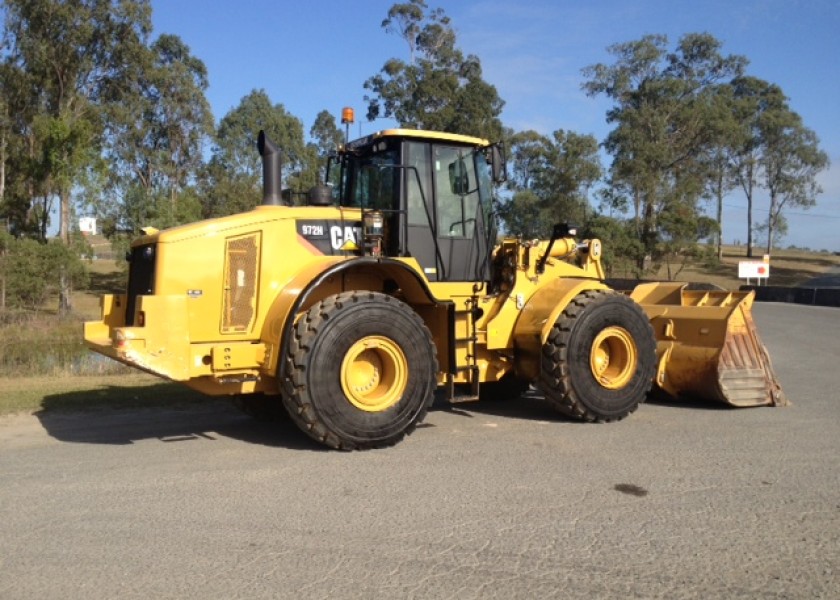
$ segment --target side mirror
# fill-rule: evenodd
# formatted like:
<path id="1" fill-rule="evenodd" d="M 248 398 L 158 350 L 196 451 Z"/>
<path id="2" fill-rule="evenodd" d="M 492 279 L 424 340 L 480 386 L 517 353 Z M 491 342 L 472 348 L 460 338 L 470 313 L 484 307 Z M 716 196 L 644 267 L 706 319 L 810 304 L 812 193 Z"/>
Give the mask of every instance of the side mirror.
<path id="1" fill-rule="evenodd" d="M 506 156 L 504 142 L 501 141 L 489 147 L 489 160 L 492 172 L 492 176 L 494 183 L 499 184 L 504 182 L 507 180 L 506 169 Z"/>

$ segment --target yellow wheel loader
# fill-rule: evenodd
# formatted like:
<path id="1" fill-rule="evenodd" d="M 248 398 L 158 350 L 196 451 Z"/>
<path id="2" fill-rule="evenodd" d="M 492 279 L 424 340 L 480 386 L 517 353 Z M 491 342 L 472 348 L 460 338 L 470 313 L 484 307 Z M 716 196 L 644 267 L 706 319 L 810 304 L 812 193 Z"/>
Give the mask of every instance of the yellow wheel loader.
<path id="1" fill-rule="evenodd" d="M 739 406 L 779 405 L 786 402 L 751 318 L 752 293 L 687 290 L 683 283 L 643 284 L 624 294 L 606 286 L 599 240 L 576 241 L 574 229 L 558 223 L 547 241 L 506 238 L 497 243 L 492 189 L 505 178 L 504 147 L 475 137 L 393 128 L 344 144 L 328 165 L 327 184 L 312 189 L 305 206 L 288 206 L 280 187 L 281 153 L 261 131 L 257 145 L 263 159 L 263 204 L 249 212 L 159 231 L 149 228 L 131 245 L 127 293 L 102 297 L 102 320 L 85 323 L 85 341 L 91 349 L 121 362 L 215 396 L 230 396 L 241 409 L 259 418 L 287 414 L 306 434 L 335 449 L 360 449 L 393 445 L 416 428 L 438 392 L 452 402 L 504 396 L 513 399 L 532 384 L 563 414 L 584 421 L 618 421 L 633 412 L 653 388 L 673 396 L 689 395 Z"/>

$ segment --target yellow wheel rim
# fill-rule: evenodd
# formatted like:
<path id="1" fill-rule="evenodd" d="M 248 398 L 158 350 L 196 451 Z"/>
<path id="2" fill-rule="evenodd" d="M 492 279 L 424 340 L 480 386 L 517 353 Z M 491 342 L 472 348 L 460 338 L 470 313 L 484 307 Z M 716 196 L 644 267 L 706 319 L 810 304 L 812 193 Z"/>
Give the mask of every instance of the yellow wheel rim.
<path id="1" fill-rule="evenodd" d="M 400 347 L 390 339 L 380 336 L 368 336 L 355 342 L 346 353 L 341 365 L 340 376 L 342 389 L 349 402 L 359 409 L 370 412 L 377 412 L 385 410 L 395 404 L 402 396 L 406 388 L 408 377 L 408 365 L 404 354 Z"/>
<path id="2" fill-rule="evenodd" d="M 637 356 L 636 347 L 632 337 L 625 329 L 615 326 L 604 328 L 593 341 L 590 357 L 590 365 L 593 376 L 603 387 L 613 390 L 622 388 L 629 383 L 637 369 Z"/>

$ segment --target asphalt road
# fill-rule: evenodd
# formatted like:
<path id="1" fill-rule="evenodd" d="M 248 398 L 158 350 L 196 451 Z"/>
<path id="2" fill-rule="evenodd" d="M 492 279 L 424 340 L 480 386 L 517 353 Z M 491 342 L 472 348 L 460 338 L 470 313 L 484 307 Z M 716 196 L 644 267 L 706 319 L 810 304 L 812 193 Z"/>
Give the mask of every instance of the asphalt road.
<path id="1" fill-rule="evenodd" d="M 800 286 L 801 287 L 833 288 L 840 287 L 840 266 L 829 267 L 823 274 L 808 281 Z"/>
<path id="2" fill-rule="evenodd" d="M 358 453 L 323 451 L 291 426 L 261 426 L 220 403 L 196 410 L 103 411 L 71 414 L 54 411 L 0 419 L 0 598 L 347 598 L 837 598 L 840 593 L 840 367 L 840 309 L 762 303 L 755 308 L 756 318 L 792 407 L 732 410 L 703 404 L 645 404 L 625 422 L 607 425 L 585 425 L 562 420 L 533 398 L 509 404 L 434 410 L 411 438 L 391 449 Z"/>

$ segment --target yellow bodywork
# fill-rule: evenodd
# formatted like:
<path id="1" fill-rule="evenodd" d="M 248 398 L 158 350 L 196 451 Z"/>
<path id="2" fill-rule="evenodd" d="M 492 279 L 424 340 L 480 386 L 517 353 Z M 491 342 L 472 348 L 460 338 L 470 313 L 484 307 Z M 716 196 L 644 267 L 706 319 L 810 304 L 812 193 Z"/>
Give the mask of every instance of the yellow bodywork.
<path id="1" fill-rule="evenodd" d="M 558 240 L 542 274 L 535 273 L 536 260 L 546 251 L 545 243 L 529 245 L 511 242 L 500 249 L 515 254 L 514 261 L 530 265 L 516 270 L 510 293 L 486 295 L 481 284 L 469 282 L 430 282 L 413 257 L 361 263 L 356 252 L 325 255 L 296 233 L 297 219 L 352 223 L 360 221 L 359 208 L 261 206 L 249 212 L 151 233 L 137 240 L 133 246 L 156 245 L 155 294 L 137 296 L 134 325 L 126 326 L 126 294 L 106 295 L 101 299 L 102 318 L 85 324 L 85 341 L 91 349 L 121 362 L 214 395 L 262 392 L 273 394 L 280 392 L 276 376 L 285 327 L 318 300 L 348 290 L 381 290 L 384 281 L 396 281 L 399 296 L 423 318 L 433 335 L 441 365 L 440 382 L 495 381 L 511 370 L 532 373 L 538 368 L 538 346 L 566 302 L 585 289 L 605 289 L 597 279 L 601 263 L 589 261 L 589 271 L 560 260 L 577 248 L 573 239 Z M 521 351 L 513 353 L 516 344 L 522 345 Z"/>
<path id="2" fill-rule="evenodd" d="M 548 250 L 547 243 L 506 240 L 495 249 L 494 263 L 504 279 L 499 290 L 488 294 L 486 282 L 430 282 L 412 257 L 376 259 L 348 251 L 326 254 L 298 235 L 297 220 L 336 222 L 341 232 L 362 218 L 358 208 L 261 206 L 249 212 L 148 234 L 133 245 L 154 244 L 157 254 L 154 276 L 154 295 L 137 295 L 132 326 L 126 326 L 127 295 L 104 295 L 101 320 L 85 323 L 85 340 L 91 349 L 129 365 L 187 385 L 208 394 L 279 393 L 278 365 L 291 324 L 319 299 L 351 290 L 388 291 L 413 307 L 432 333 L 440 366 L 438 384 L 477 384 L 497 381 L 509 373 L 529 382 L 539 377 L 541 350 L 553 326 L 573 299 L 589 290 L 607 290 L 600 261 L 600 242 L 592 239 L 580 246 L 571 238 L 556 239 L 542 268 L 537 265 Z M 673 396 L 691 394 L 740 406 L 785 403 L 751 318 L 752 294 L 686 291 L 683 284 L 641 284 L 629 295 L 648 313 L 657 341 L 656 385 Z M 362 340 L 348 357 L 341 383 L 350 402 L 364 410 L 383 410 L 395 402 L 405 381 L 405 358 L 387 340 Z M 609 389 L 625 384 L 639 359 L 625 331 L 614 327 L 596 340 L 589 360 L 593 374 Z M 395 381 L 378 381 L 380 364 L 391 365 Z"/>
<path id="3" fill-rule="evenodd" d="M 347 258 L 340 256 L 325 256 L 307 244 L 296 242 L 295 220 L 299 217 L 357 221 L 360 211 L 351 209 L 260 206 L 250 212 L 175 228 L 140 238 L 133 245 L 155 244 L 157 255 L 154 277 L 155 294 L 138 296 L 134 314 L 143 314 L 144 325 L 125 326 L 126 295 L 106 295 L 101 300 L 102 320 L 85 323 L 85 341 L 92 349 L 114 359 L 211 394 L 246 393 L 256 391 L 277 392 L 272 367 L 276 367 L 276 336 L 291 304 L 302 288 L 330 265 Z M 249 255 L 250 264 L 238 264 L 244 255 Z"/>

